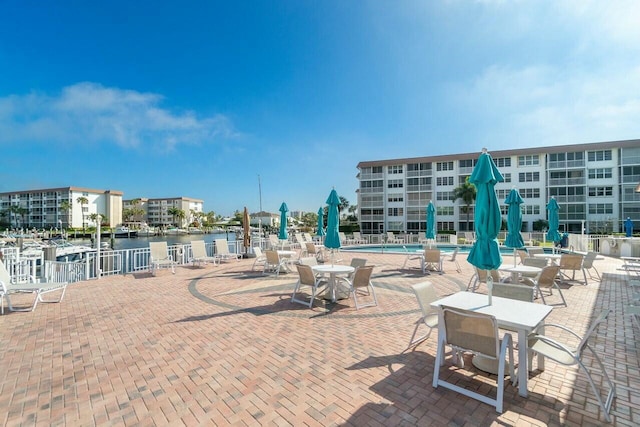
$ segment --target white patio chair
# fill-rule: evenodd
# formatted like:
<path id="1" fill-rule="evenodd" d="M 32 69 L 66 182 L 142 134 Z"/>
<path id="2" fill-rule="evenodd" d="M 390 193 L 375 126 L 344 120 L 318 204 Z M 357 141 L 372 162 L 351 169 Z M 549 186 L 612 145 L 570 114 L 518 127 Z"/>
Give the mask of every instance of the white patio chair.
<path id="1" fill-rule="evenodd" d="M 405 243 L 404 239 L 397 237 L 396 236 L 393 232 L 390 231 L 386 233 L 387 240 L 386 243 L 391 244 L 400 244 Z"/>
<path id="2" fill-rule="evenodd" d="M 52 282 L 36 283 L 34 278 L 30 276 L 29 283 L 16 284 L 12 283 L 11 277 L 3 262 L 0 260 L 0 312 L 4 315 L 4 299 L 6 299 L 8 307 L 10 311 L 21 312 L 33 311 L 39 302 L 44 303 L 56 303 L 61 302 L 66 292 L 67 282 Z M 11 301 L 11 293 L 33 293 L 35 296 L 33 303 L 29 308 L 18 308 L 14 307 Z M 42 296 L 57 291 L 61 291 L 60 295 L 58 299 L 46 300 Z"/>
<path id="3" fill-rule="evenodd" d="M 475 273 L 470 279 L 467 286 L 467 291 L 475 292 L 481 283 L 487 284 L 488 270 L 479 269 L 474 266 Z M 502 281 L 499 270 L 491 270 L 491 274 L 492 280 L 494 284 Z"/>
<path id="4" fill-rule="evenodd" d="M 424 255 L 422 263 L 422 270 L 424 275 L 428 270 L 436 271 L 442 274 L 444 273 L 442 262 L 441 251 L 438 249 L 428 249 L 428 248 L 424 250 Z"/>
<path id="5" fill-rule="evenodd" d="M 405 246 L 403 246 L 403 250 L 407 253 L 406 254 L 402 267 L 402 269 L 405 269 L 408 262 L 411 261 L 416 260 L 420 261 L 421 268 L 422 268 L 424 256 L 424 252 L 422 251 L 416 252 L 412 252 Z"/>
<path id="6" fill-rule="evenodd" d="M 306 248 L 307 256 L 314 256 L 319 261 L 323 261 L 325 257 L 324 254 L 322 247 L 317 246 L 313 243 L 309 242 L 305 242 Z"/>
<path id="7" fill-rule="evenodd" d="M 431 282 L 427 281 L 411 285 L 422 313 L 421 317 L 417 322 L 410 340 L 409 348 L 419 344 L 429 337 L 434 328 L 437 328 L 438 324 L 438 309 L 431 307 L 431 303 L 439 298 Z M 429 329 L 427 333 L 420 337 L 416 338 L 417 331 L 423 324 Z"/>
<path id="8" fill-rule="evenodd" d="M 203 240 L 198 240 L 194 241 L 191 241 L 191 245 L 192 257 L 190 261 L 194 265 L 200 265 L 208 263 L 216 264 L 219 260 L 219 258 L 207 255 L 206 245 Z"/>
<path id="9" fill-rule="evenodd" d="M 553 295 L 553 288 L 557 289 L 562 300 L 563 304 L 566 308 L 567 304 L 561 289 L 558 284 L 558 278 L 559 266 L 554 265 L 550 265 L 543 268 L 541 272 L 537 274 L 536 278 L 525 277 L 522 279 L 522 283 L 534 287 L 535 293 L 540 295 L 544 304 L 546 304 L 544 296 L 543 289 L 547 290 L 550 293 L 547 295 Z"/>
<path id="10" fill-rule="evenodd" d="M 149 266 L 151 274 L 154 275 L 157 270 L 161 268 L 170 268 L 173 274 L 175 274 L 175 267 L 177 264 L 169 253 L 168 249 L 167 242 L 163 241 L 157 242 L 149 242 L 150 252 L 150 257 Z"/>
<path id="11" fill-rule="evenodd" d="M 456 259 L 459 252 L 460 247 L 456 247 L 452 253 L 450 257 L 451 258 L 445 259 L 449 262 L 450 262 L 454 263 L 457 272 L 460 273 L 461 273 L 461 268 L 459 263 L 457 259 Z"/>
<path id="12" fill-rule="evenodd" d="M 220 260 L 220 261 L 224 261 L 232 259 L 238 260 L 241 258 L 241 254 L 233 253 L 229 251 L 228 243 L 226 239 L 214 239 L 215 252 L 214 256 Z"/>
<path id="13" fill-rule="evenodd" d="M 280 256 L 276 250 L 266 250 L 265 255 L 266 259 L 264 264 L 263 273 L 269 271 L 273 272 L 278 277 L 280 272 L 283 269 L 287 269 L 286 263 L 288 263 L 286 259 Z"/>
<path id="14" fill-rule="evenodd" d="M 354 299 L 356 309 L 373 306 L 377 306 L 377 299 L 374 287 L 371 281 L 371 277 L 374 266 L 368 266 L 364 265 L 356 268 L 352 278 L 347 278 L 343 279 L 349 286 L 349 290 Z M 361 292 L 366 291 L 366 294 L 372 296 L 373 301 L 365 304 L 359 304 L 357 295 L 359 291 Z"/>
<path id="15" fill-rule="evenodd" d="M 255 246 L 254 248 L 253 246 L 253 252 L 255 255 L 254 263 L 252 265 L 252 271 L 254 271 L 256 266 L 259 265 L 263 265 L 263 268 L 266 261 L 266 257 L 262 250 L 259 246 Z"/>
<path id="16" fill-rule="evenodd" d="M 598 254 L 594 252 L 589 252 L 583 257 L 582 268 L 584 274 L 584 272 L 588 273 L 590 278 L 601 282 L 601 277 L 598 271 L 594 266 L 594 262 Z M 595 277 L 590 273 L 592 269 L 595 273 Z"/>
<path id="17" fill-rule="evenodd" d="M 599 315 L 588 330 L 586 334 L 582 337 L 570 329 L 562 325 L 554 324 L 544 324 L 545 331 L 551 328 L 557 328 L 571 336 L 572 341 L 580 341 L 576 347 L 571 347 L 565 343 L 551 338 L 545 335 L 539 334 L 535 331 L 529 337 L 529 350 L 534 354 L 539 354 L 560 364 L 566 366 L 578 365 L 586 375 L 589 383 L 602 410 L 607 422 L 611 421 L 609 413 L 613 400 L 616 396 L 616 391 L 615 386 L 608 375 L 602 362 L 595 349 L 588 345 L 588 341 L 595 332 L 599 325 L 605 321 L 609 313 L 609 310 L 604 310 Z M 609 388 L 605 401 L 603 401 L 599 391 L 596 386 L 590 372 L 583 360 L 583 354 L 585 349 L 589 350 L 599 366 L 603 377 L 607 383 Z M 530 362 L 533 359 L 529 357 Z"/>
<path id="18" fill-rule="evenodd" d="M 298 282 L 297 282 L 292 294 L 291 302 L 299 303 L 311 308 L 318 293 L 319 288 L 328 284 L 326 280 L 320 277 L 316 277 L 314 274 L 311 266 L 303 264 L 297 264 L 296 266 L 299 276 Z M 311 288 L 311 294 L 309 300 L 298 298 L 296 295 L 300 293 L 300 288 L 303 286 L 307 286 Z"/>
<path id="19" fill-rule="evenodd" d="M 581 283 L 579 280 L 576 280 L 575 275 L 576 271 L 581 271 L 583 275 L 584 281 L 584 285 L 588 284 L 586 273 L 582 266 L 583 262 L 583 255 L 579 254 L 571 254 L 563 253 L 560 258 L 559 265 L 561 274 L 569 280 Z M 569 272 L 572 275 L 569 278 Z"/>
<path id="20" fill-rule="evenodd" d="M 502 340 L 499 339 L 497 322 L 495 317 L 485 314 L 442 306 L 442 317 L 444 324 L 441 330 L 445 333 L 439 334 L 437 354 L 434 365 L 433 388 L 441 386 L 495 407 L 498 413 L 502 413 L 505 377 L 505 367 L 509 369 L 511 380 L 515 382 L 515 378 L 512 338 L 510 333 L 504 333 Z M 455 355 L 466 352 L 470 352 L 488 359 L 497 361 L 498 365 L 497 391 L 495 400 L 483 393 L 479 393 L 441 379 L 439 375 L 440 368 L 444 363 L 444 355 L 446 346 L 451 346 L 455 358 L 463 368 L 463 358 Z M 509 358 L 507 362 L 507 353 Z"/>

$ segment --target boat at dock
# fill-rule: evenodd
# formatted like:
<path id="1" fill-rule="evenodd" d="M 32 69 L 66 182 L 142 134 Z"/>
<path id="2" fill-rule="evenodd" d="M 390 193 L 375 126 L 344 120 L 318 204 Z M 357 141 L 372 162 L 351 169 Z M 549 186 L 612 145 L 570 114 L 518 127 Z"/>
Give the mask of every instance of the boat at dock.
<path id="1" fill-rule="evenodd" d="M 122 225 L 118 225 L 115 229 L 113 235 L 117 238 L 126 238 L 137 237 L 138 235 L 138 231 L 129 229 L 129 227 Z"/>

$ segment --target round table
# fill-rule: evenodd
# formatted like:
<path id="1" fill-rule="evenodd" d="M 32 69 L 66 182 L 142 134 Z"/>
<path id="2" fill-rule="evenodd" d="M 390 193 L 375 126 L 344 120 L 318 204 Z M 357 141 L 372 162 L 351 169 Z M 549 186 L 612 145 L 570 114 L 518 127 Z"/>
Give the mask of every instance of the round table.
<path id="1" fill-rule="evenodd" d="M 330 278 L 329 282 L 330 298 L 333 303 L 337 300 L 336 293 L 337 283 L 336 276 L 340 274 L 350 274 L 354 272 L 356 268 L 349 266 L 345 265 L 331 264 L 321 265 L 312 266 L 313 273 L 322 274 L 329 274 Z M 348 297 L 348 295 L 344 298 Z M 326 293 L 325 296 L 326 299 Z"/>
<path id="2" fill-rule="evenodd" d="M 518 276 L 523 273 L 529 273 L 536 274 L 541 272 L 542 270 L 541 268 L 533 266 L 519 265 L 514 266 L 502 264 L 499 268 L 500 271 L 506 271 L 511 273 L 511 280 L 514 284 L 518 283 Z"/>

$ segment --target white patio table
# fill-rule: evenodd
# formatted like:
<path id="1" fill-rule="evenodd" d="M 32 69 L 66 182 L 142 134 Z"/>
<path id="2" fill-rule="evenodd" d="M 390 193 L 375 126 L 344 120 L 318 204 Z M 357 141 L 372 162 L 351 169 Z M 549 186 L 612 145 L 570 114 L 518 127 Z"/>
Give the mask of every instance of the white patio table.
<path id="1" fill-rule="evenodd" d="M 520 274 L 525 273 L 536 274 L 542 271 L 542 269 L 538 267 L 533 266 L 519 265 L 514 266 L 509 264 L 502 264 L 499 268 L 500 272 L 501 271 L 511 272 L 511 283 L 517 284 L 519 281 L 518 279 Z"/>
<path id="2" fill-rule="evenodd" d="M 330 278 L 329 283 L 331 302 L 336 302 L 336 296 L 337 278 L 336 276 L 340 274 L 344 275 L 352 273 L 355 271 L 355 268 L 350 266 L 345 265 L 333 264 L 328 264 L 324 265 L 318 265 L 312 266 L 312 270 L 316 273 L 325 274 L 329 274 Z"/>
<path id="3" fill-rule="evenodd" d="M 491 315 L 495 317 L 499 327 L 503 327 L 518 331 L 518 384 L 520 396 L 527 397 L 528 393 L 527 386 L 529 365 L 528 360 L 528 334 L 539 325 L 541 333 L 544 333 L 543 325 L 545 319 L 552 310 L 551 306 L 498 297 L 492 297 L 492 305 L 488 305 L 488 296 L 483 294 L 468 292 L 459 292 L 443 298 L 432 303 L 432 307 L 448 306 L 450 307 L 469 310 Z M 442 310 L 439 310 L 438 334 L 444 334 L 444 320 L 442 316 Z M 539 370 L 544 370 L 544 357 L 539 355 L 537 365 Z"/>

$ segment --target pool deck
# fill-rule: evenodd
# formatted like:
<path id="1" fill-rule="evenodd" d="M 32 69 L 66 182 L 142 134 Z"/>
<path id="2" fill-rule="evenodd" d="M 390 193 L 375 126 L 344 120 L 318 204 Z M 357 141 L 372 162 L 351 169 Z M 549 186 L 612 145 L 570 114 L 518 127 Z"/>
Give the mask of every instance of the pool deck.
<path id="1" fill-rule="evenodd" d="M 413 260 L 402 270 L 405 255 L 341 253 L 342 263 L 348 263 L 352 257 L 366 257 L 375 266 L 373 281 L 378 293 L 378 306 L 356 310 L 352 298 L 325 305 L 322 299 L 311 309 L 289 302 L 297 274 L 266 275 L 251 271 L 253 260 L 230 261 L 219 266 L 177 268 L 175 276 L 168 270 L 159 271 L 156 278 L 145 273 L 109 277 L 70 285 L 60 304 L 39 304 L 33 313 L 6 312 L 0 319 L 0 425 L 98 425 L 371 426 L 602 425 L 606 422 L 583 374 L 547 360 L 546 370 L 530 373 L 529 398 L 522 398 L 511 384 L 505 386 L 504 413 L 498 415 L 494 408 L 444 388 L 432 388 L 437 333 L 413 349 L 406 348 L 420 313 L 410 285 L 430 279 L 441 296 L 452 293 L 468 283 L 473 271 L 463 255 L 458 257 L 463 273 L 457 273 L 450 262 L 445 261 L 446 274 L 423 276 Z M 568 285 L 562 287 L 569 307 L 556 306 L 547 321 L 561 323 L 583 333 L 599 310 L 612 309 L 610 317 L 593 341 L 618 389 L 612 410 L 612 425 L 640 425 L 640 334 L 624 311 L 632 293 L 617 259 L 606 258 L 594 264 L 603 275 L 602 283 L 590 280 L 588 286 Z M 473 369 L 458 371 L 447 362 L 440 375 L 487 394 L 495 394 L 495 379 Z M 557 294 L 547 299 L 547 303 L 559 302 Z M 22 302 L 23 295 L 14 296 L 14 303 Z M 587 365 L 596 364 L 586 353 Z M 593 378 L 602 387 L 600 374 Z"/>

